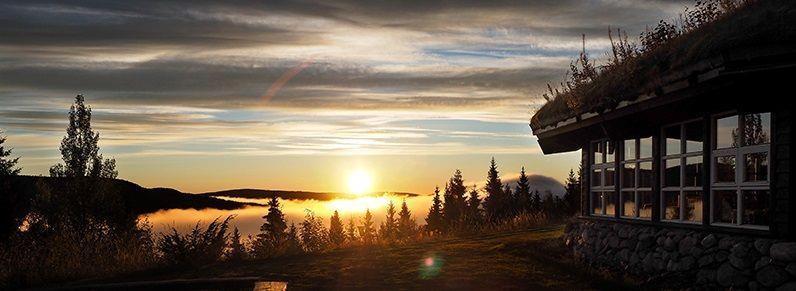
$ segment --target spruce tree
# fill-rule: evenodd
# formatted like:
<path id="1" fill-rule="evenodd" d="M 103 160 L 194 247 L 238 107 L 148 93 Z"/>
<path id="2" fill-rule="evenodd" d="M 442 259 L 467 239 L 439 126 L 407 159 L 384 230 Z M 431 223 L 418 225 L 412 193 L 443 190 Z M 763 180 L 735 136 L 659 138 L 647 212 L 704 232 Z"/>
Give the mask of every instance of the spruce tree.
<path id="1" fill-rule="evenodd" d="M 445 226 L 452 227 L 458 224 L 461 219 L 464 212 L 466 188 L 463 179 L 461 171 L 457 169 L 452 176 L 446 186 L 445 194 L 445 198 L 443 206 L 443 217 L 445 222 Z"/>
<path id="2" fill-rule="evenodd" d="M 496 163 L 493 156 L 490 164 L 485 189 L 487 195 L 484 200 L 484 205 L 488 219 L 495 221 L 502 219 L 506 216 L 506 210 L 507 198 L 503 190 L 503 186 L 499 176 Z"/>
<path id="3" fill-rule="evenodd" d="M 439 233 L 443 231 L 442 225 L 443 221 L 442 212 L 442 204 L 439 192 L 440 192 L 439 187 L 436 187 L 434 193 L 435 193 L 432 201 L 432 205 L 429 210 L 426 220 L 427 225 L 426 228 L 428 232 L 433 233 Z"/>
<path id="4" fill-rule="evenodd" d="M 377 238 L 372 215 L 368 208 L 366 211 L 359 230 L 359 235 L 364 245 L 371 245 L 375 243 Z"/>
<path id="5" fill-rule="evenodd" d="M 309 253 L 319 252 L 327 248 L 327 231 L 323 225 L 322 219 L 315 216 L 311 210 L 307 209 L 305 212 L 305 218 L 301 225 L 301 231 L 300 236 L 302 245 L 305 251 Z"/>
<path id="6" fill-rule="evenodd" d="M 566 188 L 566 192 L 564 196 L 564 204 L 565 211 L 567 215 L 571 215 L 575 213 L 578 209 L 580 205 L 580 179 L 575 174 L 571 168 L 567 179 L 565 182 Z"/>
<path id="7" fill-rule="evenodd" d="M 345 234 L 343 228 L 343 223 L 341 219 L 337 210 L 336 209 L 330 219 L 329 236 L 329 240 L 331 244 L 335 247 L 340 247 L 344 244 L 345 240 Z"/>
<path id="8" fill-rule="evenodd" d="M 87 176 L 109 178 L 114 178 L 118 174 L 115 169 L 115 160 L 106 159 L 103 163 L 102 155 L 99 155 L 99 133 L 94 132 L 91 126 L 91 108 L 85 104 L 83 95 L 77 95 L 74 104 L 70 107 L 69 116 L 69 123 L 66 130 L 66 134 L 62 140 L 60 150 L 64 164 L 56 164 L 50 168 L 50 175 L 58 177 L 80 177 Z M 103 169 L 104 166 L 113 167 L 113 169 Z M 102 176 L 106 174 L 109 176 Z"/>
<path id="9" fill-rule="evenodd" d="M 15 176 L 20 173 L 21 169 L 16 167 L 19 160 L 19 157 L 11 159 L 12 158 L 7 158 L 11 155 L 12 149 L 6 150 L 3 145 L 6 141 L 6 137 L 2 135 L 2 131 L 0 131 L 0 176 Z"/>
<path id="10" fill-rule="evenodd" d="M 395 242 L 397 237 L 397 221 L 395 216 L 396 212 L 393 201 L 389 201 L 386 214 L 385 221 L 381 225 L 379 232 L 380 232 L 380 238 L 386 242 L 391 244 Z"/>
<path id="11" fill-rule="evenodd" d="M 522 166 L 520 176 L 518 180 L 517 185 L 515 189 L 514 194 L 517 198 L 517 206 L 520 212 L 531 212 L 531 192 L 528 177 L 526 174 L 524 166 L 523 168 Z"/>
<path id="12" fill-rule="evenodd" d="M 278 255 L 284 252 L 284 245 L 287 238 L 286 232 L 287 228 L 283 213 L 277 197 L 272 197 L 267 204 L 269 208 L 268 213 L 264 216 L 265 222 L 261 225 L 260 232 L 257 236 L 255 254 L 259 257 L 263 258 Z"/>
<path id="13" fill-rule="evenodd" d="M 227 260 L 230 261 L 236 262 L 244 260 L 248 257 L 248 254 L 245 247 L 241 241 L 241 236 L 237 227 L 235 227 L 230 238 L 229 249 L 226 255 Z"/>
<path id="14" fill-rule="evenodd" d="M 506 214 L 505 212 L 506 217 L 512 216 L 518 213 L 517 203 L 516 202 L 516 198 L 509 184 L 505 184 L 503 190 L 503 194 L 506 199 L 506 203 L 505 208 Z"/>
<path id="15" fill-rule="evenodd" d="M 476 185 L 473 185 L 469 194 L 467 201 L 467 208 L 466 213 L 467 221 L 470 227 L 478 226 L 482 221 L 482 215 L 480 207 L 481 203 L 479 196 L 478 190 Z"/>
<path id="16" fill-rule="evenodd" d="M 348 224 L 346 230 L 346 240 L 350 246 L 351 245 L 352 245 L 359 241 L 357 233 L 357 229 L 354 220 L 353 216 L 349 218 Z"/>
<path id="17" fill-rule="evenodd" d="M 298 254 L 303 252 L 301 245 L 299 234 L 298 230 L 295 223 L 291 223 L 286 234 L 285 249 L 284 253 L 290 255 Z"/>
<path id="18" fill-rule="evenodd" d="M 542 212 L 542 200 L 540 194 L 538 190 L 534 190 L 531 201 L 531 209 L 533 213 L 538 214 Z"/>
<path id="19" fill-rule="evenodd" d="M 398 228 L 398 234 L 399 240 L 404 241 L 412 241 L 415 236 L 416 231 L 417 227 L 415 220 L 411 217 L 411 213 L 407 205 L 406 200 L 403 200 L 400 213 L 399 211 Z"/>

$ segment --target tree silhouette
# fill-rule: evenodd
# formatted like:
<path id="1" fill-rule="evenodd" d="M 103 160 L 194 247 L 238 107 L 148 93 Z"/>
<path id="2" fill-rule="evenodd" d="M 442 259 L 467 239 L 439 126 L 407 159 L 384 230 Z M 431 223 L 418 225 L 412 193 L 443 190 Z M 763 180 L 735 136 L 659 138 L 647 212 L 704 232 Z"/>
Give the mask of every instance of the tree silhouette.
<path id="1" fill-rule="evenodd" d="M 517 185 L 515 189 L 514 194 L 516 198 L 516 206 L 519 213 L 524 212 L 530 212 L 531 208 L 531 192 L 528 178 L 525 171 L 524 167 L 521 168 L 520 176 L 518 180 Z"/>
<path id="2" fill-rule="evenodd" d="M 12 149 L 6 150 L 3 145 L 6 141 L 6 137 L 2 135 L 2 131 L 0 129 L 0 176 L 14 176 L 18 175 L 21 171 L 21 169 L 16 167 L 19 157 L 11 159 L 7 157 L 11 156 Z"/>
<path id="3" fill-rule="evenodd" d="M 428 232 L 435 233 L 439 233 L 443 230 L 442 223 L 443 225 L 442 208 L 442 204 L 439 192 L 440 192 L 439 187 L 435 187 L 434 196 L 432 201 L 432 205 L 429 210 L 426 220 L 427 225 L 426 228 Z"/>
<path id="4" fill-rule="evenodd" d="M 444 220 L 445 227 L 455 227 L 462 218 L 464 212 L 466 188 L 463 179 L 461 171 L 457 169 L 452 176 L 446 186 L 442 211 Z"/>
<path id="5" fill-rule="evenodd" d="M 286 235 L 285 248 L 284 254 L 292 255 L 302 253 L 302 249 L 298 230 L 295 223 L 291 223 L 290 227 L 288 229 Z"/>
<path id="6" fill-rule="evenodd" d="M 374 227 L 373 216 L 367 208 L 359 230 L 359 235 L 362 241 L 366 245 L 370 245 L 375 243 L 376 238 L 376 231 Z"/>
<path id="7" fill-rule="evenodd" d="M 343 223 L 341 219 L 337 210 L 336 209 L 330 219 L 329 236 L 329 240 L 331 244 L 335 247 L 339 247 L 343 245 L 345 241 L 345 234 L 343 228 Z"/>
<path id="8" fill-rule="evenodd" d="M 573 170 L 571 169 L 568 177 L 565 182 L 566 188 L 566 192 L 563 199 L 565 205 L 563 206 L 567 215 L 571 215 L 577 212 L 578 208 L 580 204 L 580 175 L 576 176 Z"/>
<path id="9" fill-rule="evenodd" d="M 519 213 L 519 209 L 517 203 L 517 198 L 514 194 L 509 184 L 508 183 L 504 185 L 503 191 L 506 202 L 504 211 L 505 211 L 504 215 L 509 216 L 515 215 Z"/>
<path id="10" fill-rule="evenodd" d="M 305 211 L 305 218 L 301 225 L 301 231 L 300 236 L 302 245 L 305 251 L 309 253 L 319 252 L 326 249 L 328 239 L 326 235 L 327 231 L 323 225 L 323 222 L 321 218 L 315 216 L 311 210 L 307 209 Z"/>
<path id="11" fill-rule="evenodd" d="M 490 168 L 488 172 L 487 180 L 485 188 L 487 195 L 484 200 L 484 205 L 488 219 L 495 221 L 504 218 L 506 214 L 505 208 L 507 201 L 501 180 L 500 181 L 499 173 L 494 157 L 493 157 L 490 164 Z"/>
<path id="12" fill-rule="evenodd" d="M 261 227 L 255 245 L 255 256 L 263 258 L 278 255 L 284 252 L 284 247 L 287 236 L 286 231 L 287 225 L 277 197 L 272 197 L 267 204 L 269 208 L 267 214 L 262 217 L 266 220 Z"/>
<path id="13" fill-rule="evenodd" d="M 481 223 L 482 223 L 482 215 L 480 207 L 481 203 L 479 196 L 478 190 L 476 185 L 473 185 L 470 192 L 467 200 L 466 219 L 469 226 L 472 227 Z"/>
<path id="14" fill-rule="evenodd" d="M 225 258 L 229 261 L 239 262 L 248 258 L 248 254 L 245 247 L 241 241 L 241 236 L 237 227 L 235 227 L 230 237 L 229 248 Z"/>
<path id="15" fill-rule="evenodd" d="M 399 240 L 404 241 L 410 241 L 415 238 L 415 235 L 417 227 L 415 220 L 411 217 L 411 213 L 408 207 L 405 198 L 402 203 L 401 210 L 399 213 L 398 224 L 397 228 Z"/>
<path id="16" fill-rule="evenodd" d="M 389 201 L 388 203 L 385 221 L 381 225 L 379 230 L 381 239 L 382 239 L 386 242 L 391 244 L 395 242 L 397 237 L 397 221 L 395 216 L 396 212 L 393 201 Z"/>
<path id="17" fill-rule="evenodd" d="M 94 132 L 91 126 L 91 108 L 85 105 L 83 95 L 77 95 L 74 104 L 70 107 L 69 116 L 69 123 L 66 130 L 66 134 L 62 140 L 60 150 L 64 164 L 56 164 L 50 168 L 50 175 L 57 177 L 80 177 L 87 176 L 109 178 L 115 178 L 118 173 L 115 169 L 115 160 L 107 160 L 103 161 L 102 157 L 99 153 L 99 133 Z M 111 169 L 103 169 L 104 166 L 111 167 Z"/>
<path id="18" fill-rule="evenodd" d="M 542 199 L 538 190 L 534 190 L 533 193 L 531 201 L 531 209 L 533 213 L 537 214 L 541 212 L 542 210 Z"/>

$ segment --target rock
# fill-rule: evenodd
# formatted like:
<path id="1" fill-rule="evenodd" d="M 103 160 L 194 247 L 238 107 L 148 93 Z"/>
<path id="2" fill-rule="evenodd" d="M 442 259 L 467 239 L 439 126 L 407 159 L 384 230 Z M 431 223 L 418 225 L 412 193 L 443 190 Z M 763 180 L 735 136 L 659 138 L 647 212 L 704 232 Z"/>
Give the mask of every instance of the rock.
<path id="1" fill-rule="evenodd" d="M 756 239 L 753 244 L 755 249 L 762 255 L 768 255 L 769 253 L 770 248 L 772 244 L 772 241 L 767 239 Z"/>
<path id="2" fill-rule="evenodd" d="M 703 284 L 714 282 L 716 279 L 716 271 L 714 270 L 707 269 L 703 269 L 698 271 L 696 276 L 697 278 L 697 283 L 705 285 Z"/>
<path id="3" fill-rule="evenodd" d="M 781 243 L 776 243 L 771 246 L 770 251 L 770 255 L 773 259 L 778 261 L 789 262 L 796 261 L 796 242 L 779 242 Z"/>
<path id="4" fill-rule="evenodd" d="M 689 253 L 693 249 L 697 242 L 693 237 L 688 236 L 679 241 L 678 248 L 679 252 L 685 254 Z"/>
<path id="5" fill-rule="evenodd" d="M 728 250 L 734 246 L 735 244 L 734 240 L 730 237 L 725 237 L 719 240 L 718 245 L 719 249 Z"/>
<path id="6" fill-rule="evenodd" d="M 745 286 L 749 282 L 748 278 L 734 268 L 728 263 L 724 263 L 718 268 L 716 275 L 716 280 L 721 286 L 728 287 L 734 286 L 735 287 Z"/>
<path id="7" fill-rule="evenodd" d="M 664 241 L 663 247 L 668 251 L 673 251 L 676 247 L 675 242 L 671 237 L 667 237 Z"/>
<path id="8" fill-rule="evenodd" d="M 698 263 L 699 267 L 704 267 L 709 265 L 713 263 L 714 261 L 713 255 L 706 255 L 699 258 Z"/>
<path id="9" fill-rule="evenodd" d="M 631 237 L 630 236 L 629 231 L 627 227 L 620 229 L 617 234 L 619 238 L 623 238 L 623 239 Z"/>
<path id="10" fill-rule="evenodd" d="M 619 240 L 617 237 L 613 236 L 612 236 L 608 238 L 608 242 L 607 243 L 608 247 L 612 248 L 613 249 L 617 248 L 619 245 Z"/>
<path id="11" fill-rule="evenodd" d="M 764 287 L 775 287 L 780 285 L 788 281 L 789 275 L 786 271 L 776 265 L 770 264 L 757 272 L 756 277 L 757 281 L 761 283 Z"/>
<path id="12" fill-rule="evenodd" d="M 750 269 L 753 266 L 755 262 L 753 258 L 749 256 L 745 257 L 740 257 L 740 258 L 734 255 L 730 255 L 729 258 L 730 264 L 736 268 L 742 270 Z"/>
<path id="13" fill-rule="evenodd" d="M 755 291 L 760 290 L 760 284 L 754 281 L 750 281 L 752 282 L 749 282 L 748 287 L 750 291 Z"/>
<path id="14" fill-rule="evenodd" d="M 687 253 L 696 258 L 702 257 L 701 256 L 704 252 L 704 250 L 700 247 L 693 247 L 689 253 Z"/>
<path id="15" fill-rule="evenodd" d="M 776 291 L 796 291 L 796 282 L 789 282 L 777 288 L 776 287 Z"/>
<path id="16" fill-rule="evenodd" d="M 765 257 L 761 257 L 755 264 L 755 270 L 758 270 L 772 263 L 773 261 L 771 257 L 763 256 Z"/>
<path id="17" fill-rule="evenodd" d="M 727 258 L 729 254 L 728 252 L 724 251 L 719 251 L 714 255 L 714 259 L 718 262 L 724 262 Z"/>
<path id="18" fill-rule="evenodd" d="M 717 243 L 717 239 L 715 235 L 714 234 L 710 234 L 708 235 L 702 239 L 701 244 L 703 247 L 708 248 L 712 247 L 713 246 Z"/>
<path id="19" fill-rule="evenodd" d="M 796 263 L 790 263 L 786 266 L 785 270 L 793 276 L 795 276 L 796 278 Z"/>
<path id="20" fill-rule="evenodd" d="M 695 258 L 690 256 L 687 256 L 683 258 L 680 263 L 680 270 L 689 270 L 693 268 L 695 263 Z"/>
<path id="21" fill-rule="evenodd" d="M 662 236 L 658 236 L 656 240 L 656 244 L 659 246 L 663 246 L 664 244 L 664 242 L 666 238 Z"/>

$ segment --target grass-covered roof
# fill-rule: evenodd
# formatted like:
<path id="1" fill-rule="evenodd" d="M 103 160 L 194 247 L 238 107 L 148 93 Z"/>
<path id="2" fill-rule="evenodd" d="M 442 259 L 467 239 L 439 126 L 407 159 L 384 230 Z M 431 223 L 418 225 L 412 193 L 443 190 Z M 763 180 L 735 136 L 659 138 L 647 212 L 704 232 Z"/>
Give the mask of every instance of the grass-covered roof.
<path id="1" fill-rule="evenodd" d="M 653 46 L 649 44 L 651 36 L 654 42 L 656 30 L 646 32 L 648 40 L 642 35 L 641 44 L 629 57 L 619 59 L 599 69 L 584 82 L 576 82 L 560 91 L 552 92 L 553 97 L 537 111 L 531 119 L 531 127 L 536 131 L 586 113 L 599 113 L 615 108 L 621 101 L 633 101 L 641 95 L 653 94 L 670 81 L 673 74 L 687 75 L 689 70 L 696 70 L 695 65 L 705 60 L 713 59 L 735 50 L 776 45 L 789 46 L 796 44 L 796 1 L 788 0 L 770 0 L 744 1 L 729 9 L 722 8 L 726 0 L 708 1 L 718 13 L 707 17 L 709 21 L 699 22 L 700 5 L 704 6 L 706 1 L 701 1 L 695 10 L 686 10 L 684 23 L 677 26 L 662 22 L 656 29 L 675 29 L 674 35 L 669 34 L 669 38 L 658 35 L 658 43 Z M 698 18 L 695 25 L 693 20 L 689 24 L 689 16 Z"/>

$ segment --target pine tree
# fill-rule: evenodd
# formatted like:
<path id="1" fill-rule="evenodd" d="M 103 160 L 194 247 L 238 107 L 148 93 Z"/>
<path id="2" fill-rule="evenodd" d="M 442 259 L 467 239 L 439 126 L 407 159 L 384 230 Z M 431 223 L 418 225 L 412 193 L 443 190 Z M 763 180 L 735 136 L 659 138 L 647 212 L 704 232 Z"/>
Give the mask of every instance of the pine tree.
<path id="1" fill-rule="evenodd" d="M 359 235 L 362 241 L 366 245 L 370 245 L 375 243 L 377 238 L 372 215 L 368 208 L 366 211 L 359 230 Z"/>
<path id="2" fill-rule="evenodd" d="M 6 150 L 2 144 L 6 142 L 6 137 L 2 135 L 2 131 L 0 131 L 0 176 L 15 176 L 20 173 L 21 169 L 16 167 L 19 160 L 19 157 L 11 159 L 7 158 L 11 155 L 12 149 Z"/>
<path id="3" fill-rule="evenodd" d="M 389 201 L 387 208 L 386 217 L 379 230 L 381 239 L 390 244 L 395 243 L 397 236 L 397 221 L 395 217 L 396 212 L 393 201 Z"/>
<path id="4" fill-rule="evenodd" d="M 431 233 L 439 233 L 443 231 L 442 225 L 443 221 L 442 212 L 442 204 L 439 192 L 440 192 L 439 187 L 436 187 L 434 193 L 433 201 L 426 219 L 427 226 L 426 227 L 427 231 Z"/>
<path id="5" fill-rule="evenodd" d="M 50 168 L 50 172 L 51 176 L 62 177 L 80 177 L 87 176 L 109 178 L 114 178 L 118 174 L 115 169 L 115 161 L 107 160 L 103 161 L 102 157 L 99 153 L 99 133 L 94 132 L 91 126 L 91 108 L 85 105 L 83 95 L 76 95 L 75 102 L 70 108 L 69 115 L 69 123 L 66 131 L 66 135 L 62 140 L 60 148 L 64 164 L 56 164 Z M 102 169 L 106 165 L 114 169 Z M 106 174 L 110 176 L 102 176 Z"/>
<path id="6" fill-rule="evenodd" d="M 248 255 L 245 247 L 241 241 L 241 236 L 237 227 L 235 227 L 230 238 L 229 249 L 226 255 L 228 261 L 238 262 L 247 259 Z"/>
<path id="7" fill-rule="evenodd" d="M 284 247 L 287 237 L 286 233 L 287 225 L 277 197 L 272 197 L 268 204 L 268 213 L 262 217 L 266 220 L 261 227 L 255 245 L 255 256 L 262 258 L 269 257 L 282 254 L 284 251 Z"/>
<path id="8" fill-rule="evenodd" d="M 484 205 L 488 219 L 495 221 L 502 219 L 506 216 L 506 210 L 507 198 L 503 190 L 503 186 L 499 176 L 499 172 L 494 158 L 492 158 L 489 171 L 488 170 L 487 182 L 485 188 L 487 195 L 484 200 Z"/>
<path id="9" fill-rule="evenodd" d="M 466 189 L 463 179 L 461 171 L 457 169 L 451 178 L 446 186 L 445 193 L 445 198 L 442 212 L 446 227 L 453 227 L 458 224 L 462 217 L 464 210 Z"/>
<path id="10" fill-rule="evenodd" d="M 478 191 L 477 186 L 473 185 L 469 194 L 467 201 L 467 207 L 466 214 L 468 224 L 471 228 L 476 226 L 482 223 L 482 215 L 480 207 L 481 202 Z"/>
<path id="11" fill-rule="evenodd" d="M 517 207 L 516 198 L 509 184 L 507 184 L 509 183 L 505 184 L 503 190 L 504 196 L 507 200 L 505 209 L 506 213 L 505 212 L 506 217 L 512 216 L 518 213 L 519 208 Z"/>
<path id="12" fill-rule="evenodd" d="M 538 214 L 542 211 L 542 200 L 540 194 L 538 190 L 534 190 L 534 192 L 531 201 L 531 209 L 533 213 Z"/>
<path id="13" fill-rule="evenodd" d="M 532 200 L 530 187 L 528 177 L 526 174 L 524 166 L 523 168 L 522 166 L 520 176 L 518 180 L 517 185 L 515 189 L 514 194 L 517 198 L 517 206 L 520 212 L 531 212 L 531 200 Z"/>
<path id="14" fill-rule="evenodd" d="M 357 229 L 353 217 L 350 217 L 348 223 L 346 230 L 346 240 L 350 246 L 351 245 L 352 245 L 359 241 L 357 233 Z"/>
<path id="15" fill-rule="evenodd" d="M 412 241 L 415 236 L 417 225 L 415 221 L 411 216 L 411 213 L 407 205 L 406 200 L 402 201 L 401 211 L 399 212 L 398 227 L 398 234 L 399 240 L 404 241 Z"/>
<path id="16" fill-rule="evenodd" d="M 565 182 L 566 188 L 566 192 L 564 196 L 564 207 L 567 215 L 571 215 L 576 212 L 580 205 L 580 179 L 575 174 L 571 168 L 568 178 Z"/>
<path id="17" fill-rule="evenodd" d="M 329 240 L 331 244 L 335 247 L 340 247 L 344 244 L 345 240 L 345 234 L 343 228 L 343 223 L 341 219 L 337 210 L 336 209 L 330 219 L 329 236 Z"/>
<path id="18" fill-rule="evenodd" d="M 289 255 L 293 255 L 298 254 L 303 252 L 300 241 L 299 234 L 298 230 L 295 223 L 291 223 L 286 234 L 285 250 L 284 253 Z"/>

